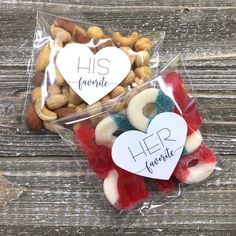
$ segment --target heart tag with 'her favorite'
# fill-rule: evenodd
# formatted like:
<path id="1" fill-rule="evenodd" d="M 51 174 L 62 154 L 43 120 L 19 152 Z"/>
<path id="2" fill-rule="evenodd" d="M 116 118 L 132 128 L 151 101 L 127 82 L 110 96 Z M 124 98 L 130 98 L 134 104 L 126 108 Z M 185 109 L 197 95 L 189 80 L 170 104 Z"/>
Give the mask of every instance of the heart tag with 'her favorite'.
<path id="1" fill-rule="evenodd" d="M 100 50 L 94 55 L 92 51 L 86 46 L 81 44 L 75 43 L 71 43 L 61 49 L 58 55 L 56 60 L 56 64 L 60 72 L 66 81 L 73 90 L 86 102 L 90 105 L 94 103 L 106 95 L 122 82 L 125 78 L 129 72 L 131 67 L 130 61 L 127 55 L 121 49 L 114 47 L 107 47 Z"/>
<path id="2" fill-rule="evenodd" d="M 115 141 L 112 147 L 112 158 L 116 165 L 125 170 L 135 174 L 156 179 L 161 179 L 168 180 L 173 172 L 180 157 L 185 144 L 187 131 L 187 125 L 184 119 L 180 115 L 169 112 L 164 112 L 154 117 L 148 127 L 147 133 L 145 133 L 135 130 L 128 131 L 121 134 Z"/>

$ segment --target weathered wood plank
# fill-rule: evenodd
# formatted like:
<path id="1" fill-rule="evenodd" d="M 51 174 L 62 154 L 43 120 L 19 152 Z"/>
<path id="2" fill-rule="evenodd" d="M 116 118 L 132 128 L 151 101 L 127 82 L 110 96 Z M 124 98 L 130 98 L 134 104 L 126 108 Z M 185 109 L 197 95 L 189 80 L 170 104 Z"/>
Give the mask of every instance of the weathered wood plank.
<path id="1" fill-rule="evenodd" d="M 122 28 L 123 24 L 127 28 L 131 27 L 132 29 L 161 30 L 166 32 L 165 46 L 164 53 L 168 58 L 179 52 L 183 52 L 184 58 L 190 59 L 198 57 L 207 59 L 207 56 L 215 56 L 224 55 L 235 58 L 234 35 L 234 28 L 235 20 L 234 16 L 235 8 L 199 9 L 195 9 L 185 12 L 180 9 L 155 9 L 144 11 L 146 9 L 132 7 L 132 11 L 127 8 L 118 9 L 119 7 L 108 9 L 104 8 L 98 9 L 84 8 L 80 5 L 66 6 L 63 9 L 63 15 L 78 18 L 78 15 L 83 18 L 102 24 L 108 25 L 114 28 Z M 2 4 L 0 11 L 1 19 L 2 17 L 1 29 L 3 37 L 1 37 L 0 42 L 4 47 L 0 46 L 0 62 L 3 61 L 2 57 L 7 51 L 8 57 L 4 60 L 5 64 L 23 65 L 27 64 L 32 48 L 31 44 L 36 20 L 35 21 L 36 7 L 32 4 L 15 4 L 11 5 L 11 12 L 7 11 L 9 4 Z M 46 9 L 55 14 L 61 14 L 61 6 L 52 6 L 49 4 Z M 45 10 L 45 5 L 37 6 L 37 10 Z M 14 25 L 17 25 L 17 29 L 14 29 Z M 14 32 L 14 37 L 11 36 Z M 21 19 L 20 23 L 18 19 Z"/>
<path id="2" fill-rule="evenodd" d="M 236 161 L 236 108 L 235 104 L 236 88 L 236 79 L 235 18 L 236 6 L 235 1 L 216 0 L 206 1 L 192 1 L 188 0 L 178 1 L 171 0 L 163 1 L 143 1 L 139 0 L 119 1 L 94 1 L 76 0 L 46 1 L 0 1 L 0 138 L 0 172 L 6 179 L 26 188 L 25 192 L 17 199 L 5 205 L 0 207 L 0 235 L 119 235 L 123 234 L 146 235 L 235 235 L 236 229 L 236 179 L 235 175 Z M 154 210 L 144 217 L 136 213 L 126 214 L 120 214 L 110 206 L 102 194 L 102 183 L 89 170 L 82 153 L 75 154 L 57 135 L 48 133 L 35 133 L 17 129 L 27 83 L 27 65 L 31 54 L 33 34 L 36 22 L 36 10 L 45 11 L 75 18 L 79 17 L 102 24 L 120 28 L 125 24 L 126 28 L 166 31 L 166 38 L 161 54 L 163 63 L 178 52 L 182 52 L 204 119 L 205 126 L 203 133 L 207 143 L 215 150 L 222 162 L 224 171 L 220 176 L 192 188 L 185 189 L 181 197 L 162 207 Z"/>

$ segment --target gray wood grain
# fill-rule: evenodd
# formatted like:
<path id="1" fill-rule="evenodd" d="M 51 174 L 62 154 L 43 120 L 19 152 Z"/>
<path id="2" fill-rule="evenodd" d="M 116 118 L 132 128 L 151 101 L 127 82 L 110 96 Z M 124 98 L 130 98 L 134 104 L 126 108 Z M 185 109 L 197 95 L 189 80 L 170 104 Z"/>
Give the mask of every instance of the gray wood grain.
<path id="1" fill-rule="evenodd" d="M 0 1 L 0 175 L 18 186 L 25 187 L 25 191 L 16 199 L 0 207 L 0 235 L 119 235 L 123 234 L 150 235 L 236 235 L 236 178 L 235 173 L 236 159 L 236 71 L 235 20 L 236 6 L 235 1 L 192 1 L 188 0 L 180 1 L 169 0 L 165 1 L 142 1 L 138 0 L 120 1 L 89 1 L 71 1 Z M 166 61 L 178 52 L 182 52 L 199 104 L 204 120 L 203 134 L 206 141 L 218 155 L 224 170 L 221 175 L 192 188 L 186 188 L 180 198 L 172 202 L 154 210 L 144 217 L 137 213 L 129 214 L 121 214 L 109 206 L 102 193 L 102 183 L 89 170 L 82 153 L 75 154 L 57 135 L 49 133 L 36 133 L 17 129 L 27 84 L 27 64 L 31 54 L 33 34 L 36 22 L 36 10 L 45 11 L 55 14 L 85 19 L 120 28 L 124 25 L 131 28 L 166 31 L 166 37 L 162 52 L 162 62 Z"/>

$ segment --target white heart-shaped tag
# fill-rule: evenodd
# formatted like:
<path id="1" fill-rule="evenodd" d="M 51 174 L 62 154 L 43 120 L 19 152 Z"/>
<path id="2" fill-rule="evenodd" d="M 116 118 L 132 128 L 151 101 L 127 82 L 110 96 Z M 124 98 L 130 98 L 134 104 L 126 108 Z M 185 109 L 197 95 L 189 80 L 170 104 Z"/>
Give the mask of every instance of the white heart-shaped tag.
<path id="1" fill-rule="evenodd" d="M 56 60 L 56 64 L 60 72 L 66 81 L 75 92 L 86 102 L 90 105 L 94 103 L 106 95 L 122 82 L 129 72 L 131 67 L 130 61 L 127 55 L 121 49 L 114 47 L 107 47 L 100 50 L 94 55 L 92 51 L 86 46 L 81 44 L 75 43 L 71 43 L 66 46 L 59 52 Z"/>
<path id="2" fill-rule="evenodd" d="M 112 156 L 113 160 L 117 166 L 130 172 L 139 175 L 152 178 L 168 180 L 173 172 L 183 150 L 187 133 L 187 125 L 184 119 L 177 114 L 169 112 L 164 112 L 153 118 L 148 128 L 147 133 L 145 133 L 135 130 L 128 131 L 121 134 L 115 141 L 112 147 Z"/>

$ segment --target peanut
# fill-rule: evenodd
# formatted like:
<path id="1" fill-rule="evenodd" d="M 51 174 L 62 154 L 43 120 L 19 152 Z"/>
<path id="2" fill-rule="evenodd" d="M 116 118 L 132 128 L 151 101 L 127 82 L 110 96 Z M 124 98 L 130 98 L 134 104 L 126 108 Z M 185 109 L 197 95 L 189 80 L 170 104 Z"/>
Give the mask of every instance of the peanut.
<path id="1" fill-rule="evenodd" d="M 135 63 L 137 67 L 144 66 L 148 65 L 150 60 L 150 55 L 148 51 L 146 50 L 142 50 L 144 51 L 140 51 L 137 53 Z"/>
<path id="2" fill-rule="evenodd" d="M 55 66 L 56 80 L 56 82 L 58 86 L 62 86 L 66 84 L 66 83 L 58 68 L 56 67 L 58 66 Z"/>
<path id="3" fill-rule="evenodd" d="M 150 50 L 152 46 L 152 44 L 150 40 L 150 39 L 144 37 L 139 39 L 138 39 L 136 43 L 135 44 L 135 50 L 138 51 L 146 50 Z"/>
<path id="4" fill-rule="evenodd" d="M 87 31 L 88 36 L 93 39 L 99 39 L 103 38 L 104 34 L 102 29 L 100 27 L 96 26 L 90 26 Z"/>
<path id="5" fill-rule="evenodd" d="M 88 111 L 87 109 L 89 115 L 92 116 L 98 113 L 102 112 L 102 105 L 100 101 L 97 101 L 97 102 L 91 105 L 88 105 L 87 107 Z"/>
<path id="6" fill-rule="evenodd" d="M 122 82 L 121 84 L 123 87 L 127 87 L 129 85 L 133 83 L 136 76 L 133 70 L 130 70 L 130 71 L 126 77 Z"/>
<path id="7" fill-rule="evenodd" d="M 76 92 L 70 87 L 69 88 L 69 103 L 76 105 L 80 105 L 78 104 L 82 103 L 82 100 Z"/>
<path id="8" fill-rule="evenodd" d="M 110 94 L 111 98 L 114 98 L 123 94 L 127 91 L 126 90 L 123 86 L 118 86 L 113 90 L 112 91 Z"/>
<path id="9" fill-rule="evenodd" d="M 51 34 L 54 39 L 59 39 L 61 42 L 66 43 L 71 41 L 71 37 L 70 33 L 65 30 L 62 28 L 58 27 L 53 24 L 52 24 L 50 28 L 50 30 Z"/>
<path id="10" fill-rule="evenodd" d="M 131 66 L 133 64 L 136 59 L 136 52 L 134 51 L 129 47 L 120 47 L 120 49 L 121 49 L 126 53 L 130 60 Z"/>
<path id="11" fill-rule="evenodd" d="M 45 45 L 45 46 L 41 48 L 40 52 L 36 60 L 36 65 L 35 63 L 36 71 L 45 71 L 45 70 L 49 63 L 50 57 L 50 50 L 51 52 L 49 44 Z"/>
<path id="12" fill-rule="evenodd" d="M 150 67 L 148 66 L 140 66 L 142 67 L 137 67 L 134 72 L 135 72 L 136 76 L 145 81 L 148 81 L 146 80 L 150 79 L 151 73 L 152 73 Z"/>
<path id="13" fill-rule="evenodd" d="M 80 112 L 87 108 L 87 104 L 85 103 L 81 103 L 81 104 L 77 106 L 75 110 L 76 112 Z"/>
<path id="14" fill-rule="evenodd" d="M 57 94 L 61 94 L 61 91 L 59 86 L 55 84 L 51 85 L 48 87 L 48 94 L 51 95 Z"/>
<path id="15" fill-rule="evenodd" d="M 68 99 L 65 95 L 61 94 L 52 94 L 54 95 L 50 95 L 47 99 L 46 104 L 47 102 L 47 107 L 52 110 L 54 110 L 64 106 L 68 103 Z"/>

